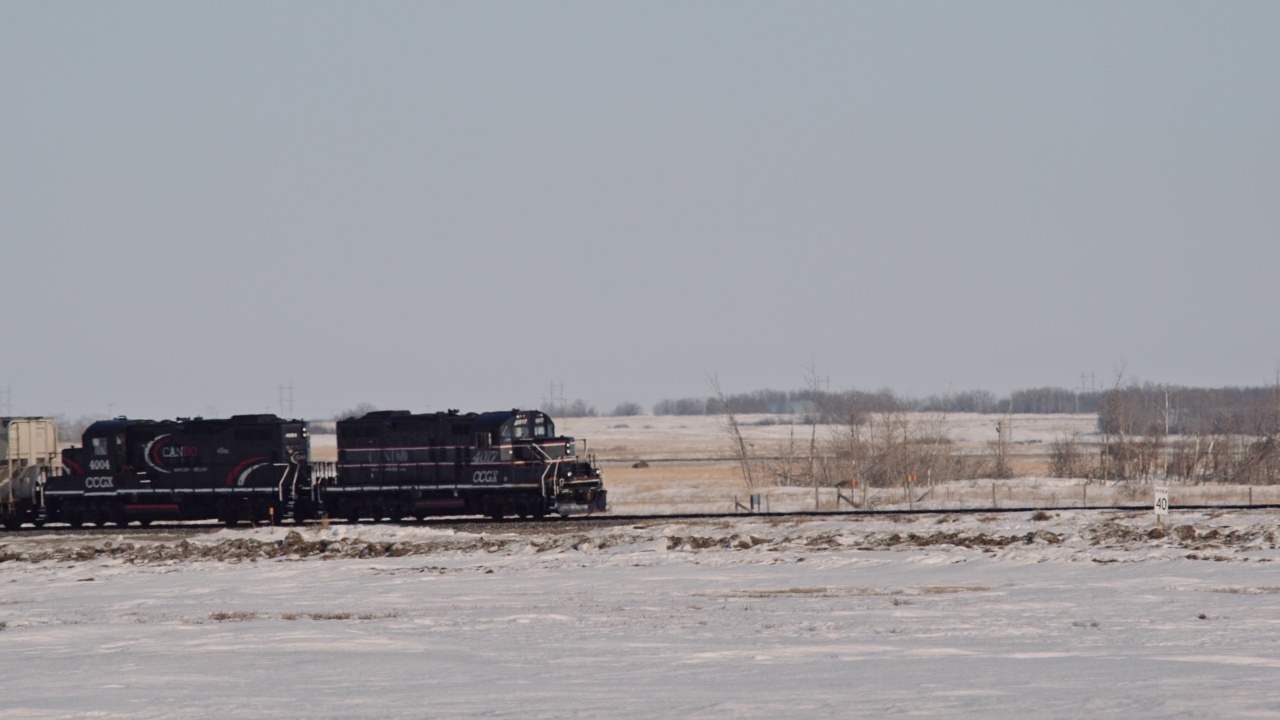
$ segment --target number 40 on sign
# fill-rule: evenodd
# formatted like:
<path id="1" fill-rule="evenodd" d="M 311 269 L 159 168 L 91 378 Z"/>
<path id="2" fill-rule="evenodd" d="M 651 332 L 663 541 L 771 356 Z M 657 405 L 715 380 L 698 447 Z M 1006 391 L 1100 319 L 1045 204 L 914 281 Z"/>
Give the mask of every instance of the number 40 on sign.
<path id="1" fill-rule="evenodd" d="M 1154 512 L 1158 519 L 1161 519 L 1168 515 L 1169 507 L 1169 491 L 1168 487 L 1154 487 Z"/>

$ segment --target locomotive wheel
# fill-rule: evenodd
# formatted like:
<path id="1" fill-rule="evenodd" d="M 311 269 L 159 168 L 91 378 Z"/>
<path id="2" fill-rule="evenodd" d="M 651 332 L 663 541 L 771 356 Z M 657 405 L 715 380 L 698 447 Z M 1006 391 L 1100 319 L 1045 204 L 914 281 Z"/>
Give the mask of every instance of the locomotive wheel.
<path id="1" fill-rule="evenodd" d="M 152 523 L 152 519 L 140 519 L 138 524 L 142 527 L 149 527 Z"/>
<path id="2" fill-rule="evenodd" d="M 22 524 L 22 522 L 20 518 L 16 516 L 8 516 L 4 518 L 3 525 L 8 530 L 16 530 L 20 528 Z"/>

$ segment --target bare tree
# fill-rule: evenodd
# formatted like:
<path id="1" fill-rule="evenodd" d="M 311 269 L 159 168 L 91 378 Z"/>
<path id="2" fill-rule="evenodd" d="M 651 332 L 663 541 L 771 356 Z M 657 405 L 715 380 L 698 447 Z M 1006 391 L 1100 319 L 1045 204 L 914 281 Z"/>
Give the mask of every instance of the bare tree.
<path id="1" fill-rule="evenodd" d="M 615 417 L 627 417 L 640 415 L 644 413 L 643 407 L 637 403 L 628 401 L 619 403 L 612 412 L 611 415 Z"/>
<path id="2" fill-rule="evenodd" d="M 765 469 L 772 478 L 775 485 L 788 486 L 799 484 L 796 471 L 796 449 L 795 428 L 793 423 L 790 428 L 788 443 L 783 447 L 781 455 L 766 466 Z"/>
<path id="3" fill-rule="evenodd" d="M 1100 466 L 1104 480 L 1120 481 L 1129 479 L 1132 450 L 1129 445 L 1128 436 L 1132 429 L 1137 412 L 1134 406 L 1135 400 L 1140 400 L 1133 388 L 1123 387 L 1125 364 L 1122 360 L 1114 370 L 1115 378 L 1113 386 L 1104 396 L 1099 414 L 1099 424 L 1104 436 L 1104 441 L 1100 450 Z"/>
<path id="4" fill-rule="evenodd" d="M 1051 477 L 1062 478 L 1087 478 L 1092 476 L 1095 471 L 1089 464 L 1084 451 L 1080 448 L 1081 442 L 1077 435 L 1059 437 L 1051 442 L 1050 449 L 1050 458 L 1049 473 Z"/>
<path id="5" fill-rule="evenodd" d="M 378 410 L 377 406 L 371 403 L 365 402 L 360 402 L 353 408 L 336 414 L 333 420 L 341 420 L 361 417 L 367 414 Z"/>
<path id="6" fill-rule="evenodd" d="M 1003 417 L 996 423 L 997 437 L 993 449 L 994 460 L 992 474 L 993 478 L 1002 479 L 1012 478 L 1014 474 L 1009 461 L 1010 448 L 1012 433 L 1012 403 L 1010 403 L 1009 409 Z"/>
<path id="7" fill-rule="evenodd" d="M 541 410 L 551 416 L 561 418 L 597 417 L 598 413 L 595 407 L 589 404 L 584 399 L 576 399 L 571 402 L 547 402 L 542 405 Z"/>
<path id="8" fill-rule="evenodd" d="M 808 466 L 807 473 L 809 481 L 813 485 L 815 493 L 815 506 L 818 502 L 818 481 L 815 469 L 815 461 L 817 454 L 817 425 L 822 414 L 819 400 L 820 388 L 816 372 L 816 362 L 806 368 L 806 383 L 810 391 L 810 406 L 809 411 L 810 437 L 808 451 Z"/>
<path id="9" fill-rule="evenodd" d="M 756 485 L 752 470 L 752 459 L 748 445 L 743 436 L 737 419 L 719 383 L 718 378 L 714 373 L 707 376 L 707 381 L 720 405 L 725 417 L 725 423 L 734 445 L 742 473 L 743 480 L 747 489 L 752 489 Z"/>

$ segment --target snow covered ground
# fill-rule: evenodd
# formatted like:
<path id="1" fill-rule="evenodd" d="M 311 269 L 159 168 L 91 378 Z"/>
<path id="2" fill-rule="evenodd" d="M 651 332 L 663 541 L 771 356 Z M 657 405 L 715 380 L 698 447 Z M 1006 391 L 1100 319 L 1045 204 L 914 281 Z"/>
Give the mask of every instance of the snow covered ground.
<path id="1" fill-rule="evenodd" d="M 463 718 L 1092 717 L 1280 717 L 1280 526 L 1269 512 L 1175 513 L 1162 531 L 1148 513 L 1060 511 L 1038 520 L 1030 514 L 798 520 L 754 517 L 731 521 L 669 521 L 607 526 L 511 525 L 499 534 L 427 527 L 372 526 L 208 531 L 192 535 L 14 533 L 0 537 L 0 718 Z"/>
<path id="2" fill-rule="evenodd" d="M 578 438 L 583 443 L 579 449 L 598 454 L 602 460 L 632 462 L 638 459 L 701 459 L 719 457 L 732 459 L 735 452 L 722 415 L 664 416 L 642 415 L 623 417 L 573 417 L 556 419 L 557 432 Z M 931 428 L 962 448 L 985 448 L 997 439 L 996 423 L 1003 420 L 1009 424 L 1009 439 L 1014 454 L 1043 452 L 1051 442 L 1062 439 L 1096 440 L 1097 414 L 1021 414 L 1010 416 L 967 413 L 908 413 L 906 417 L 914 428 Z M 813 430 L 801 417 L 758 414 L 736 416 L 744 439 L 758 451 L 768 453 L 785 445 L 794 438 L 805 444 Z M 313 460 L 336 460 L 336 435 L 315 432 L 310 438 Z M 845 429 L 836 425 L 817 425 L 816 434 L 822 444 Z"/>
<path id="3" fill-rule="evenodd" d="M 722 415 L 690 416 L 664 416 L 643 415 L 626 417 L 557 418 L 557 431 L 589 440 L 588 447 L 608 456 L 630 452 L 642 456 L 664 456 L 733 455 L 734 450 Z M 996 423 L 1003 421 L 1009 424 L 1009 440 L 1015 451 L 1031 446 L 1048 444 L 1058 439 L 1096 437 L 1097 414 L 1019 414 L 1010 416 L 969 413 L 906 413 L 906 417 L 913 427 L 940 432 L 960 447 L 984 447 L 998 438 Z M 812 429 L 802 417 L 756 414 L 737 415 L 743 438 L 763 449 L 784 445 L 793 435 L 806 443 Z M 845 428 L 835 425 L 817 425 L 816 432 L 822 442 Z"/>

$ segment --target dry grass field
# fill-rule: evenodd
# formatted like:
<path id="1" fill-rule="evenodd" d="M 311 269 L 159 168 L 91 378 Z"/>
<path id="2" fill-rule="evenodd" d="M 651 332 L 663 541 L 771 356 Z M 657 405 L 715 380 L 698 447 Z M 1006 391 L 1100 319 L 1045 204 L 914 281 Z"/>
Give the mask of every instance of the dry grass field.
<path id="1" fill-rule="evenodd" d="M 1150 485 L 1104 483 L 1048 477 L 1049 448 L 1056 439 L 1074 438 L 1087 445 L 1096 442 L 1096 415 L 1017 415 L 1010 417 L 1010 463 L 1017 477 L 1007 480 L 933 478 L 933 485 L 919 483 L 908 488 L 808 487 L 746 486 L 734 454 L 734 446 L 722 416 L 657 416 L 570 418 L 558 421 L 559 432 L 586 440 L 586 453 L 595 454 L 604 471 L 612 510 L 619 513 L 732 512 L 736 502 L 746 505 L 752 492 L 760 495 L 762 508 L 773 511 L 850 509 L 854 507 L 945 509 L 967 507 L 1013 506 L 1049 508 L 1088 505 L 1131 505 L 1151 502 Z M 990 453 L 997 439 L 996 414 L 913 415 L 913 421 L 933 425 L 961 453 Z M 809 425 L 778 420 L 777 416 L 740 416 L 737 420 L 752 453 L 779 456 L 791 442 L 806 450 L 813 430 Z M 1170 490 L 1173 505 L 1280 503 L 1280 488 L 1174 484 Z M 817 446 L 828 444 L 840 428 L 817 426 Z"/>
<path id="2" fill-rule="evenodd" d="M 1105 483 L 1048 477 L 1049 452 L 1053 441 L 1072 437 L 1086 445 L 1097 442 L 1095 415 L 1018 415 L 1010 417 L 1010 462 L 1016 477 L 1007 480 L 934 478 L 905 488 L 823 487 L 780 487 L 762 483 L 749 490 L 743 481 L 730 435 L 721 416 L 652 416 L 568 418 L 557 420 L 559 432 L 579 438 L 579 452 L 594 455 L 604 471 L 611 511 L 621 514 L 669 514 L 734 511 L 736 502 L 749 506 L 749 495 L 759 494 L 761 508 L 768 511 L 833 510 L 857 507 L 936 509 L 999 506 L 1051 508 L 1147 504 L 1153 495 L 1150 485 Z M 912 420 L 933 425 L 957 451 L 972 454 L 990 453 L 997 438 L 996 415 L 954 414 L 946 416 L 916 415 Z M 779 456 L 791 442 L 807 450 L 812 427 L 773 416 L 748 415 L 737 418 L 752 453 Z M 1280 503 L 1280 486 L 1170 485 L 1171 502 L 1175 505 L 1235 505 Z M 335 460 L 334 435 L 314 435 L 311 449 L 315 460 Z M 817 442 L 820 447 L 830 442 L 838 427 L 817 426 Z"/>

